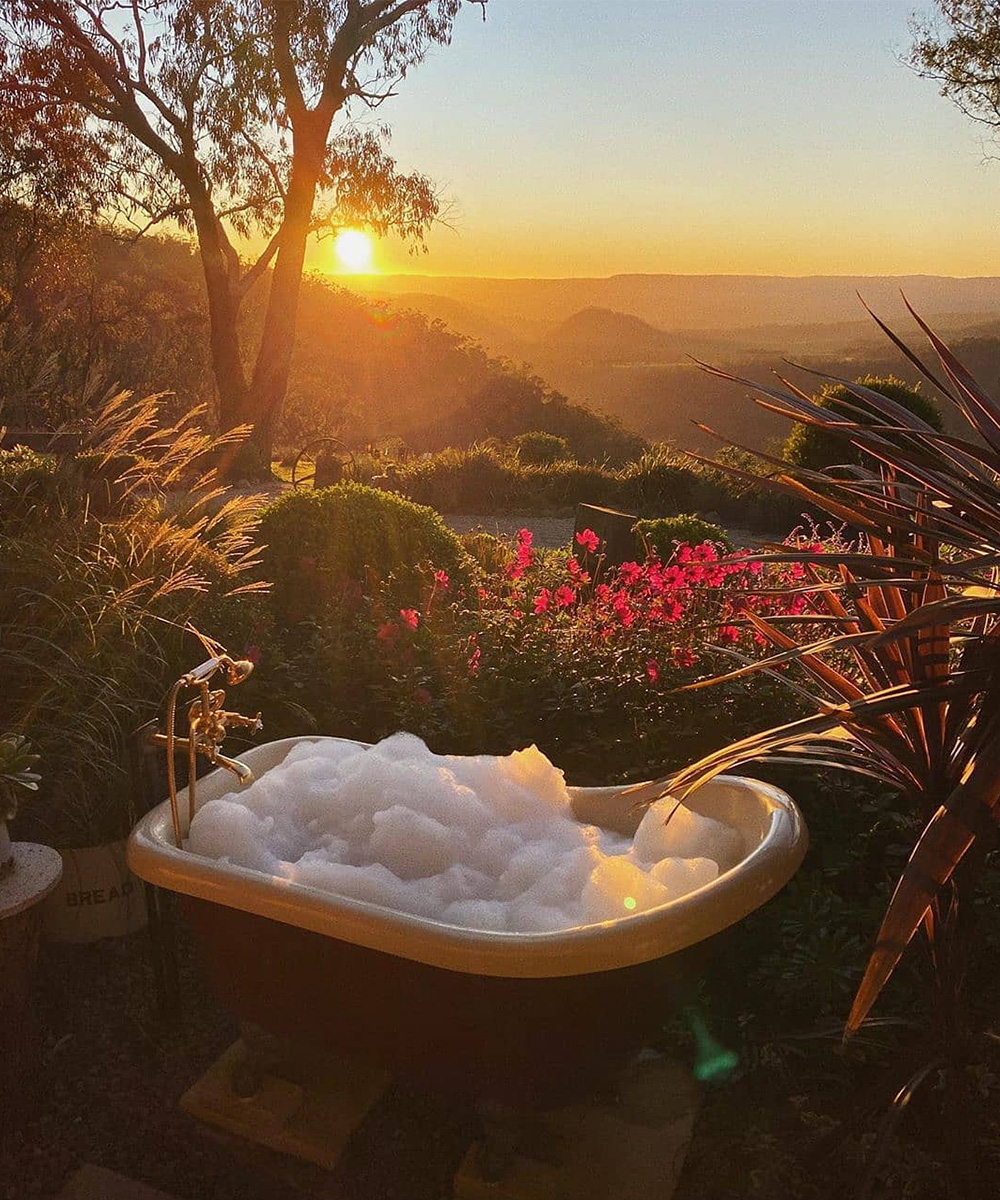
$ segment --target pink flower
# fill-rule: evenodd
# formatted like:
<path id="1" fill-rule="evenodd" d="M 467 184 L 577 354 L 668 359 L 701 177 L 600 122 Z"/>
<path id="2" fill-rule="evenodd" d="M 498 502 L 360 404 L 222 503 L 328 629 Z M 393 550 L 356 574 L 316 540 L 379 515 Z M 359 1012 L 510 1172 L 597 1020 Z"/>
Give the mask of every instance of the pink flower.
<path id="1" fill-rule="evenodd" d="M 595 553 L 600 543 L 600 539 L 592 530 L 588 528 L 576 534 L 575 539 L 576 543 L 585 549 L 589 553 Z"/>
<path id="2" fill-rule="evenodd" d="M 675 647 L 672 654 L 673 661 L 675 666 L 683 668 L 689 668 L 693 666 L 697 660 L 695 655 L 692 650 L 686 647 Z"/>
<path id="3" fill-rule="evenodd" d="M 432 698 L 431 693 L 424 687 L 418 686 L 414 688 L 413 697 L 417 702 L 423 705 L 429 704 Z"/>
<path id="4" fill-rule="evenodd" d="M 441 570 L 435 570 L 433 577 L 436 585 L 445 590 L 449 589 L 450 581 L 447 571 Z"/>
<path id="5" fill-rule="evenodd" d="M 581 567 L 575 556 L 571 556 L 567 562 L 567 569 L 570 576 L 575 579 L 578 578 L 581 572 Z"/>
<path id="6" fill-rule="evenodd" d="M 531 547 L 533 540 L 533 533 L 526 528 L 522 527 L 516 534 L 516 539 L 518 546 Z"/>
<path id="7" fill-rule="evenodd" d="M 619 578 L 621 583 L 626 586 L 634 585 L 643 576 L 643 569 L 635 562 L 626 562 L 621 565 L 619 569 Z"/>
<path id="8" fill-rule="evenodd" d="M 540 615 L 548 610 L 551 598 L 551 594 L 548 588 L 543 588 L 536 597 L 534 603 L 534 608 L 533 610 L 536 615 Z"/>
<path id="9" fill-rule="evenodd" d="M 659 666 L 656 660 L 651 659 L 646 662 L 646 673 L 651 683 L 656 683 L 659 678 Z"/>
<path id="10" fill-rule="evenodd" d="M 378 628 L 377 635 L 378 640 L 387 643 L 392 643 L 398 638 L 400 631 L 399 626 L 393 622 L 385 622 Z"/>
<path id="11" fill-rule="evenodd" d="M 408 608 L 410 609 L 400 609 L 399 613 L 400 617 L 404 624 L 412 630 L 417 629 L 419 622 L 419 615 L 416 609 Z"/>
<path id="12" fill-rule="evenodd" d="M 574 589 L 566 585 L 563 585 L 556 589 L 553 598 L 557 608 L 564 608 L 569 606 L 574 603 L 576 596 Z"/>
<path id="13" fill-rule="evenodd" d="M 522 610 L 516 608 L 513 609 L 511 614 L 513 619 L 518 621 L 522 619 L 524 615 Z"/>
<path id="14" fill-rule="evenodd" d="M 731 624 L 727 624 L 720 627 L 717 634 L 718 641 L 723 644 L 734 644 L 739 640 L 740 634 L 739 628 Z"/>
<path id="15" fill-rule="evenodd" d="M 479 673 L 481 660 L 481 650 L 477 645 L 468 659 L 468 671 L 469 675 L 474 676 Z"/>

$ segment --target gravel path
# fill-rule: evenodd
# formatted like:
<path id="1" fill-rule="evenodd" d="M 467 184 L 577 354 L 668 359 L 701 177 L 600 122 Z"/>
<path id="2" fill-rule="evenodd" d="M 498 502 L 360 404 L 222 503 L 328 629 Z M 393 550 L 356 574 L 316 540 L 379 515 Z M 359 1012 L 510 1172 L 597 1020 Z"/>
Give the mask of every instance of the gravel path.
<path id="1" fill-rule="evenodd" d="M 513 538 L 521 527 L 527 527 L 534 535 L 534 546 L 547 549 L 567 547 L 571 542 L 574 526 L 574 519 L 539 515 L 501 516 L 458 514 L 443 514 L 444 521 L 456 532 L 460 534 L 481 529 L 500 537 Z M 755 548 L 767 539 L 767 535 L 759 534 L 747 528 L 729 527 L 727 531 L 734 546 L 741 548 Z"/>

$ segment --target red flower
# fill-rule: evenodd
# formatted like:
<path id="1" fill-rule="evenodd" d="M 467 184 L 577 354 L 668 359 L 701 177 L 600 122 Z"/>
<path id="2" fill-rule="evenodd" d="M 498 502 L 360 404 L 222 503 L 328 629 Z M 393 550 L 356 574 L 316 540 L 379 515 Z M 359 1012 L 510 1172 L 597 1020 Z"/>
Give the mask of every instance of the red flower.
<path id="1" fill-rule="evenodd" d="M 662 620 L 668 623 L 672 623 L 680 619 L 683 614 L 684 609 L 681 603 L 675 599 L 665 597 L 661 603 L 661 612 Z"/>
<path id="2" fill-rule="evenodd" d="M 548 588 L 543 588 L 536 597 L 534 603 L 534 608 L 533 610 L 536 615 L 540 615 L 548 610 L 551 598 L 551 594 Z"/>
<path id="3" fill-rule="evenodd" d="M 533 562 L 533 552 L 531 548 L 534 535 L 527 528 L 521 528 L 516 535 L 517 549 L 515 558 L 508 565 L 506 569 L 508 576 L 513 579 L 519 579 L 525 570 L 529 569 Z"/>
<path id="4" fill-rule="evenodd" d="M 480 669 L 481 655 L 481 649 L 477 646 L 468 659 L 468 673 L 472 676 L 477 675 Z"/>
<path id="5" fill-rule="evenodd" d="M 718 641 L 723 644 L 734 644 L 739 640 L 740 634 L 739 628 L 731 624 L 727 624 L 720 627 L 717 634 Z"/>
<path id="6" fill-rule="evenodd" d="M 646 673 L 651 683 L 656 683 L 659 678 L 659 666 L 656 660 L 651 659 L 646 662 Z"/>
<path id="7" fill-rule="evenodd" d="M 692 650 L 686 647 L 674 647 L 672 655 L 673 661 L 675 666 L 683 668 L 689 668 L 695 665 L 696 661 L 696 657 Z"/>
<path id="8" fill-rule="evenodd" d="M 431 693 L 424 687 L 418 686 L 414 688 L 413 697 L 417 702 L 423 705 L 429 704 L 432 698 Z"/>
<path id="9" fill-rule="evenodd" d="M 585 548 L 588 553 L 595 553 L 600 543 L 600 538 L 589 528 L 580 532 L 575 535 L 575 540 L 577 544 Z"/>
<path id="10" fill-rule="evenodd" d="M 566 585 L 563 585 L 556 589 L 553 598 L 557 608 L 564 608 L 573 604 L 576 598 L 576 593 L 572 588 Z"/>
<path id="11" fill-rule="evenodd" d="M 395 622 L 384 622 L 379 628 L 377 632 L 377 639 L 388 644 L 396 641 L 400 633 L 400 628 Z"/>
<path id="12" fill-rule="evenodd" d="M 399 615 L 404 624 L 412 630 L 417 629 L 419 622 L 419 615 L 416 609 L 400 609 Z"/>
<path id="13" fill-rule="evenodd" d="M 450 584 L 450 580 L 446 571 L 442 570 L 436 570 L 433 576 L 436 585 L 440 587 L 444 590 L 447 590 Z"/>

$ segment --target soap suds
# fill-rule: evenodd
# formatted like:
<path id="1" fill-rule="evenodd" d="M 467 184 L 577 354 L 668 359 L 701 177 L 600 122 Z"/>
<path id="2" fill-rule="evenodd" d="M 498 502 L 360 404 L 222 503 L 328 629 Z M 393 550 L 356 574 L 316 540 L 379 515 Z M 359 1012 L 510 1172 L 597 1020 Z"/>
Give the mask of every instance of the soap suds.
<path id="1" fill-rule="evenodd" d="M 330 739 L 295 745 L 283 762 L 241 791 L 204 804 L 191 824 L 189 851 L 376 905 L 472 929 L 522 932 L 557 930 L 637 914 L 698 889 L 734 864 L 742 854 L 737 831 L 665 799 L 647 809 L 633 840 L 574 820 L 564 777 L 535 746 L 504 757 L 438 756 L 411 734 L 396 734 L 368 750 Z"/>

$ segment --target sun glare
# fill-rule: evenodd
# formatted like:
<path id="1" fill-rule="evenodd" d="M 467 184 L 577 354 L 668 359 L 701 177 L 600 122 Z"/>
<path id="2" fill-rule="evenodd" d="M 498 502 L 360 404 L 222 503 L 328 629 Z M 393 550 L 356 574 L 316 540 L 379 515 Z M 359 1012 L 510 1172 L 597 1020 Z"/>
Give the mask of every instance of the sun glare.
<path id="1" fill-rule="evenodd" d="M 371 265 L 373 247 L 371 238 L 363 232 L 351 229 L 344 229 L 337 236 L 334 242 L 334 252 L 339 267 L 344 271 L 358 273 L 367 271 Z"/>

